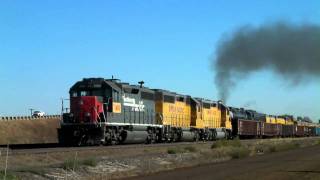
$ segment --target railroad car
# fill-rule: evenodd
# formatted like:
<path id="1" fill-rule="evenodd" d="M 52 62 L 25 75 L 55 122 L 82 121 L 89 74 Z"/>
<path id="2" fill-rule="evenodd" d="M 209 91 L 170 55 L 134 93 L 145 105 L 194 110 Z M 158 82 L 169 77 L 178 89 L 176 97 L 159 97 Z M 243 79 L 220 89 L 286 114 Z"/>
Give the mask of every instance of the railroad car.
<path id="1" fill-rule="evenodd" d="M 259 137 L 261 133 L 260 123 L 261 122 L 256 119 L 254 119 L 254 116 L 252 111 L 249 111 L 242 108 L 239 108 L 229 107 L 231 111 L 232 127 L 232 134 L 234 137 L 247 138 L 254 138 Z"/>
<path id="2" fill-rule="evenodd" d="M 272 115 L 266 115 L 266 119 L 265 122 L 268 123 L 273 124 L 277 124 L 276 119 L 276 117 Z"/>
<path id="3" fill-rule="evenodd" d="M 192 98 L 192 104 L 191 102 L 192 110 L 192 123 L 191 121 L 192 126 L 196 128 L 199 135 L 200 139 L 205 140 L 212 140 L 226 138 L 232 138 L 232 130 L 230 114 L 228 107 L 224 105 L 221 101 L 217 102 L 201 98 Z"/>
<path id="4" fill-rule="evenodd" d="M 285 124 L 282 124 L 281 127 L 281 136 L 284 137 L 291 137 L 295 136 L 295 129 L 296 129 L 295 125 L 295 121 L 293 116 L 289 115 L 285 115 L 281 116 L 278 116 L 285 120 Z"/>
<path id="5" fill-rule="evenodd" d="M 276 123 L 279 124 L 283 125 L 286 124 L 286 121 L 284 117 L 280 116 L 276 116 Z"/>
<path id="6" fill-rule="evenodd" d="M 155 106 L 157 117 L 158 122 L 162 125 L 162 136 L 164 141 L 193 141 L 196 136 L 196 132 L 191 127 L 191 104 L 190 106 L 191 97 L 189 96 L 181 95 L 164 90 L 155 89 Z"/>
<path id="7" fill-rule="evenodd" d="M 317 127 L 316 128 L 316 136 L 320 136 L 320 126 L 319 126 Z"/>

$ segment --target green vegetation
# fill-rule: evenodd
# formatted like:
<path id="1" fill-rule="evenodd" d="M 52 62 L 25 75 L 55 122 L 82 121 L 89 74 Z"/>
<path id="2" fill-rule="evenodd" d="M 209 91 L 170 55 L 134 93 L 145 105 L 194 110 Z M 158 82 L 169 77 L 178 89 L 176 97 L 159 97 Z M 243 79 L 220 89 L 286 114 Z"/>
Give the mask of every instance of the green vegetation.
<path id="1" fill-rule="evenodd" d="M 220 149 L 226 153 L 220 153 L 221 156 L 229 156 L 233 159 L 237 159 L 249 156 L 250 152 L 250 150 L 242 145 L 240 140 L 239 139 L 236 139 L 232 140 L 222 140 L 214 142 L 214 144 L 212 144 L 211 149 Z M 215 153 L 217 153 L 216 151 Z"/>
<path id="2" fill-rule="evenodd" d="M 63 169 L 68 170 L 77 170 L 82 166 L 90 166 L 94 167 L 98 164 L 98 160 L 97 159 L 93 157 L 90 157 L 82 160 L 80 160 L 73 158 L 69 158 L 65 160 L 62 166 Z"/>
<path id="3" fill-rule="evenodd" d="M 80 163 L 86 166 L 90 166 L 93 167 L 97 166 L 98 162 L 98 160 L 96 158 L 92 157 L 82 160 L 82 163 Z"/>
<path id="4" fill-rule="evenodd" d="M 168 154 L 172 154 L 185 153 L 185 151 L 181 148 L 169 148 L 167 151 Z"/>
<path id="5" fill-rule="evenodd" d="M 45 174 L 45 169 L 43 167 L 29 166 L 24 166 L 26 167 L 16 169 L 15 172 L 25 172 L 34 174 L 41 175 Z"/>
<path id="6" fill-rule="evenodd" d="M 187 152 L 197 152 L 197 151 L 196 147 L 192 146 L 188 146 L 184 148 Z"/>
<path id="7" fill-rule="evenodd" d="M 233 147 L 228 154 L 230 155 L 232 159 L 236 159 L 243 158 L 249 156 L 250 152 L 248 148 L 242 147 Z"/>
<path id="8" fill-rule="evenodd" d="M 69 158 L 67 159 L 63 162 L 63 166 L 62 164 L 63 169 L 68 170 L 76 170 L 78 169 L 80 165 L 79 166 L 79 161 L 73 158 Z"/>
<path id="9" fill-rule="evenodd" d="M 179 147 L 169 148 L 167 151 L 168 154 L 175 154 L 184 153 L 193 152 L 197 152 L 197 149 L 193 146 L 188 146 L 183 148 Z"/>
<path id="10" fill-rule="evenodd" d="M 5 177 L 5 172 L 4 171 L 0 171 L 0 179 L 11 180 L 18 180 L 19 178 L 12 173 L 13 172 L 8 171 L 7 170 L 6 175 Z"/>
<path id="11" fill-rule="evenodd" d="M 275 152 L 284 151 L 292 149 L 295 149 L 300 147 L 300 144 L 299 143 L 289 142 L 290 143 L 278 144 L 273 144 L 268 146 L 268 151 L 271 152 Z"/>
<path id="12" fill-rule="evenodd" d="M 268 148 L 269 152 L 277 152 L 277 150 L 276 145 L 270 145 Z"/>
<path id="13" fill-rule="evenodd" d="M 220 140 L 213 143 L 211 147 L 212 149 L 224 147 L 241 147 L 242 145 L 239 139 L 235 139 L 233 140 Z"/>

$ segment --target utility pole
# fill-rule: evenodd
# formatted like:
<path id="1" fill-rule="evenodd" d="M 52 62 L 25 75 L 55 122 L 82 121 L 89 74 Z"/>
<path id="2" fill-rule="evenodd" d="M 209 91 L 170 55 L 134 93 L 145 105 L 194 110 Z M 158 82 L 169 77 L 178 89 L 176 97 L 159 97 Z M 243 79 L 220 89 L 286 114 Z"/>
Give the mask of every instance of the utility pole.
<path id="1" fill-rule="evenodd" d="M 29 109 L 31 113 L 31 117 L 33 115 L 33 111 L 34 109 L 33 108 L 29 108 Z"/>
<path id="2" fill-rule="evenodd" d="M 63 116 L 63 114 L 66 109 L 66 113 L 67 112 L 69 108 L 64 108 L 64 101 L 67 101 L 71 99 L 66 99 L 62 97 L 61 100 L 61 106 L 62 104 L 61 111 Z"/>
<path id="3" fill-rule="evenodd" d="M 61 97 L 61 106 L 62 110 L 61 108 L 61 113 L 63 116 L 64 106 L 64 99 L 65 98 Z"/>

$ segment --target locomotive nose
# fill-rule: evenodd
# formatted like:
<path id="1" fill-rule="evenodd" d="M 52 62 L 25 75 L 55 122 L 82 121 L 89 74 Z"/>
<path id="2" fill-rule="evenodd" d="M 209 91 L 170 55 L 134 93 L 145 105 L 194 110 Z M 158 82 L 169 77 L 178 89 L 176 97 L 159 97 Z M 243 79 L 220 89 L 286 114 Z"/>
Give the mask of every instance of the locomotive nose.
<path id="1" fill-rule="evenodd" d="M 96 124 L 98 121 L 99 115 L 103 110 L 103 106 L 99 100 L 97 99 L 100 99 L 96 96 L 82 96 L 80 97 L 76 97 L 72 99 L 72 111 L 70 112 L 74 112 L 74 116 L 75 122 L 82 123 L 91 123 Z"/>

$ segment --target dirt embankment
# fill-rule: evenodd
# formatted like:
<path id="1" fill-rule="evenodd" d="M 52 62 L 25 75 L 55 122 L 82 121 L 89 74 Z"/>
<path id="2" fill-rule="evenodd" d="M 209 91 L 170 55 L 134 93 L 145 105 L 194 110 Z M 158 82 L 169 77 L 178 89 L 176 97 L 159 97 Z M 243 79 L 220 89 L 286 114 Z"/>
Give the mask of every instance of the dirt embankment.
<path id="1" fill-rule="evenodd" d="M 60 119 L 58 118 L 52 118 L 50 119 L 44 119 L 26 120 L 4 121 L 0 122 L 0 145 L 11 144 L 26 144 L 47 143 L 58 143 L 57 134 L 57 128 L 59 127 L 59 123 Z"/>

